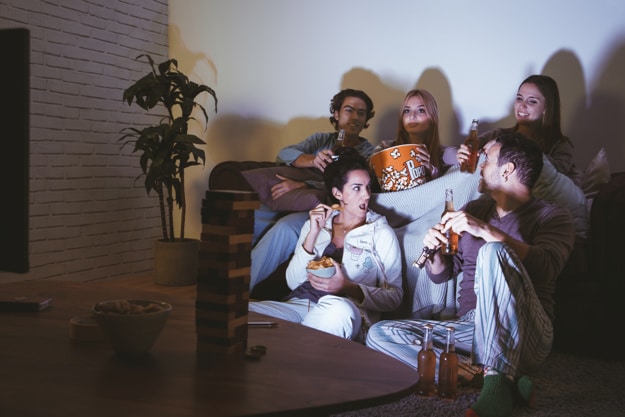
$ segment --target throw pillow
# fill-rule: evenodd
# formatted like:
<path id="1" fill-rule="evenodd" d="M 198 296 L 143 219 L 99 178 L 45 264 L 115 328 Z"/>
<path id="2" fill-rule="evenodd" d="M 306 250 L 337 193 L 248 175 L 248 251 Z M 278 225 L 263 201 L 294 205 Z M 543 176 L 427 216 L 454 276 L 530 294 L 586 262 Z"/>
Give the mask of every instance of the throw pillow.
<path id="1" fill-rule="evenodd" d="M 546 156 L 543 156 L 544 165 L 538 180 L 532 190 L 532 194 L 536 197 L 555 203 L 570 210 L 573 215 L 577 237 L 587 238 L 588 224 L 588 215 L 586 203 L 586 198 L 582 189 L 578 186 L 567 176 L 558 172 Z"/>
<path id="2" fill-rule="evenodd" d="M 595 196 L 599 190 L 600 185 L 610 182 L 610 169 L 607 157 L 607 153 L 605 149 L 601 148 L 595 157 L 591 161 L 585 171 L 582 180 L 582 188 L 587 198 L 591 198 Z"/>
<path id="3" fill-rule="evenodd" d="M 305 211 L 310 210 L 322 202 L 326 203 L 327 199 L 325 190 L 310 188 L 305 188 L 292 190 L 275 200 L 272 199 L 271 192 L 271 187 L 281 181 L 276 175 L 280 175 L 296 181 L 322 181 L 322 175 L 318 172 L 314 171 L 310 169 L 287 166 L 276 166 L 243 171 L 242 173 L 246 180 L 258 195 L 260 202 L 267 206 L 269 209 L 280 212 Z"/>

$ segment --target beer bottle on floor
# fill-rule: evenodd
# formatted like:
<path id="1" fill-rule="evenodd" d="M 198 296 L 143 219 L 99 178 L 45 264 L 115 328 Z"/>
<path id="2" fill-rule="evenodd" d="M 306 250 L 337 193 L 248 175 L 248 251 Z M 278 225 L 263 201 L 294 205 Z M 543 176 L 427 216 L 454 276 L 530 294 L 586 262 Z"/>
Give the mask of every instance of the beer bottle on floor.
<path id="1" fill-rule="evenodd" d="M 456 396 L 457 383 L 458 377 L 458 357 L 455 351 L 455 328 L 451 326 L 446 326 L 446 342 L 445 349 L 441 354 L 439 360 L 438 385 L 438 393 L 439 397 L 450 399 L 454 399 Z"/>
<path id="2" fill-rule="evenodd" d="M 419 380 L 417 386 L 417 394 L 424 396 L 429 396 L 433 394 L 435 386 L 434 386 L 436 366 L 436 356 L 433 347 L 433 327 L 431 324 L 427 324 L 423 327 L 425 332 L 423 337 L 421 349 L 418 354 L 418 368 Z"/>

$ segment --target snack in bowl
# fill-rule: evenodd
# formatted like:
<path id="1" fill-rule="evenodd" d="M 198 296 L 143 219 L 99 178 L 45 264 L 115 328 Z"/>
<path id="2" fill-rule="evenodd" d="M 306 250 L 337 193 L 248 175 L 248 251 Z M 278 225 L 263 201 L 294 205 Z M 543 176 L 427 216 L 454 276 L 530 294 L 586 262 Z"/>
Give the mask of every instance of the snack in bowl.
<path id="1" fill-rule="evenodd" d="M 335 273 L 336 269 L 332 261 L 329 257 L 325 256 L 318 260 L 313 260 L 309 261 L 306 270 L 310 273 L 316 276 L 324 278 L 328 278 L 332 277 Z"/>
<path id="2" fill-rule="evenodd" d="M 117 354 L 123 356 L 139 356 L 144 354 L 151 348 L 161 332 L 167 320 L 172 309 L 171 304 L 165 302 L 152 300 L 135 300 L 120 299 L 97 302 L 92 308 L 93 319 L 101 328 Z"/>

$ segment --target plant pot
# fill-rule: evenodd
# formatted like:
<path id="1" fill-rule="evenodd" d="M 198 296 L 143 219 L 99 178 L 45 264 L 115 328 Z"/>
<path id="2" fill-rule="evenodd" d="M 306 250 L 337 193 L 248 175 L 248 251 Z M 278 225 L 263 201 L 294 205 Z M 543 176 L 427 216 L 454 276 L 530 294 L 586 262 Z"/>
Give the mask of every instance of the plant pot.
<path id="1" fill-rule="evenodd" d="M 197 279 L 199 264 L 199 253 L 200 241 L 197 239 L 185 239 L 183 240 L 170 241 L 158 240 L 155 243 L 155 282 L 160 285 L 173 286 L 179 286 L 190 285 L 196 283 Z"/>

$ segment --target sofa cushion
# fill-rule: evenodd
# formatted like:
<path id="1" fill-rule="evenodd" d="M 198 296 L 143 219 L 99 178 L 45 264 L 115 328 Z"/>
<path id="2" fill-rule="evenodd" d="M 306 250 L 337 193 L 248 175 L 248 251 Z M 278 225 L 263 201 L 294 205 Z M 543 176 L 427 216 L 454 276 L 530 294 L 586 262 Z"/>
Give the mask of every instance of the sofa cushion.
<path id="1" fill-rule="evenodd" d="M 597 154 L 589 164 L 584 173 L 582 181 L 582 188 L 587 198 L 592 198 L 598 193 L 600 186 L 609 182 L 611 177 L 610 168 L 607 157 L 607 151 L 602 147 Z"/>
<path id="2" fill-rule="evenodd" d="M 570 210 L 573 216 L 575 225 L 576 235 L 581 238 L 586 238 L 588 231 L 588 213 L 586 203 L 586 198 L 582 189 L 573 182 L 570 178 L 563 174 L 558 172 L 546 156 L 543 156 L 543 168 L 537 182 L 531 191 L 533 195 L 538 198 L 553 202 Z"/>
<path id="3" fill-rule="evenodd" d="M 213 168 L 210 174 L 208 184 L 210 190 L 227 190 L 254 191 L 241 173 L 247 170 L 265 167 L 276 166 L 275 162 L 265 161 L 230 161 L 232 160 L 219 163 Z"/>
<path id="4" fill-rule="evenodd" d="M 322 181 L 321 174 L 309 169 L 286 166 L 274 166 L 243 171 L 243 175 L 252 188 L 259 196 L 259 200 L 265 205 L 272 210 L 280 212 L 305 211 L 312 209 L 321 202 L 326 202 L 327 198 L 325 190 L 313 188 L 304 188 L 292 190 L 275 200 L 272 199 L 271 192 L 271 187 L 276 184 L 282 181 L 275 175 L 280 175 L 296 181 Z"/>

